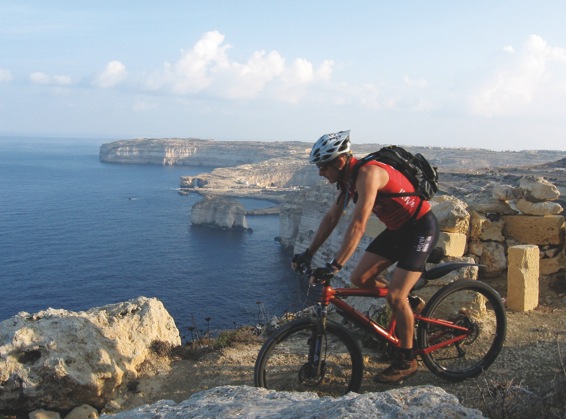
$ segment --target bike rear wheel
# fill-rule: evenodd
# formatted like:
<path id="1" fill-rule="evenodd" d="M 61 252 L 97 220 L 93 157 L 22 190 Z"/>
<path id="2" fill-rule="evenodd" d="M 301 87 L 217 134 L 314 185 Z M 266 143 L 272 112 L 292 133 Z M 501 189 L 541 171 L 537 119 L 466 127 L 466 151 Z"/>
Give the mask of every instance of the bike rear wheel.
<path id="1" fill-rule="evenodd" d="M 426 320 L 420 320 L 417 330 L 417 345 L 420 350 L 423 361 L 430 371 L 443 378 L 453 381 L 458 381 L 477 376 L 485 370 L 495 361 L 504 344 L 506 332 L 506 312 L 502 301 L 497 292 L 484 283 L 474 280 L 458 280 L 439 290 L 429 301 L 421 314 Z"/>
<path id="2" fill-rule="evenodd" d="M 363 375 L 363 363 L 362 354 L 359 346 L 346 329 L 332 321 L 327 321 L 326 331 L 321 340 L 320 356 L 321 360 L 320 368 L 313 367 L 313 363 L 309 359 L 309 353 L 312 353 L 318 329 L 317 321 L 312 319 L 300 319 L 287 325 L 266 341 L 258 355 L 254 370 L 254 381 L 256 386 L 279 391 L 310 391 L 315 392 L 322 396 L 340 396 L 351 391 L 357 391 L 360 387 Z"/>

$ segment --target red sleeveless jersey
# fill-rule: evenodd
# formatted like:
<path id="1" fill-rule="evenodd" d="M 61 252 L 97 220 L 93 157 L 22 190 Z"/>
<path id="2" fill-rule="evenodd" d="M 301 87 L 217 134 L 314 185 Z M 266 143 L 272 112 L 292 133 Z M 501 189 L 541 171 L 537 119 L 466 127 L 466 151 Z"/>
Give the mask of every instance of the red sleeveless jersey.
<path id="1" fill-rule="evenodd" d="M 387 164 L 372 160 L 365 165 L 376 165 L 387 171 L 389 179 L 386 185 L 378 191 L 372 212 L 383 222 L 388 229 L 393 230 L 397 230 L 413 217 L 419 219 L 424 215 L 430 211 L 431 206 L 429 202 L 425 200 L 421 204 L 418 214 L 415 214 L 422 199 L 417 196 L 410 196 L 390 197 L 384 196 L 380 193 L 394 193 L 415 192 L 415 189 L 409 180 L 400 172 Z M 350 185 L 349 193 L 350 197 L 357 197 L 357 192 L 354 185 Z M 352 157 L 350 163 L 352 169 L 359 160 Z"/>

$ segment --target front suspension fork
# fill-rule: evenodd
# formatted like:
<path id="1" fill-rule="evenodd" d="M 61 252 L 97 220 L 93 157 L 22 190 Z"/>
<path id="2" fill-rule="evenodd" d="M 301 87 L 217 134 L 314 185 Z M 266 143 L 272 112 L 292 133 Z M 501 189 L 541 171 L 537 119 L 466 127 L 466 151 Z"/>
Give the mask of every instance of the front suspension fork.
<path id="1" fill-rule="evenodd" d="M 314 316 L 316 320 L 316 329 L 313 328 L 311 337 L 309 341 L 309 355 L 308 359 L 309 363 L 313 368 L 317 376 L 321 373 L 321 370 L 324 363 L 323 346 L 326 334 L 327 312 L 327 308 L 319 305 L 315 310 Z"/>

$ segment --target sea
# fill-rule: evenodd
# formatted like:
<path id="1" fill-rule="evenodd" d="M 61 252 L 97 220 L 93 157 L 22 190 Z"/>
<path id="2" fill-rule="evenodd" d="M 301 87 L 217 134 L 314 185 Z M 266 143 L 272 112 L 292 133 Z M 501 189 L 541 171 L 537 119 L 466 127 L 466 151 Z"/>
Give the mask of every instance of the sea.
<path id="1" fill-rule="evenodd" d="M 202 198 L 198 194 L 180 195 L 178 191 L 181 176 L 203 173 L 214 168 L 103 163 L 99 161 L 99 147 L 106 141 L 94 139 L 20 138 L 4 137 L 0 142 L 0 322 L 21 312 L 34 313 L 49 308 L 82 311 L 143 296 L 159 298 L 174 319 L 183 339 L 189 340 L 189 330 L 214 332 L 259 323 L 273 316 L 300 309 L 302 304 L 296 274 L 290 270 L 290 255 L 278 244 L 279 220 L 277 215 L 247 216 L 251 231 L 230 231 L 192 225 L 190 219 L 191 207 Z M 260 200 L 242 199 L 242 204 L 249 209 L 265 208 L 274 204 Z"/>

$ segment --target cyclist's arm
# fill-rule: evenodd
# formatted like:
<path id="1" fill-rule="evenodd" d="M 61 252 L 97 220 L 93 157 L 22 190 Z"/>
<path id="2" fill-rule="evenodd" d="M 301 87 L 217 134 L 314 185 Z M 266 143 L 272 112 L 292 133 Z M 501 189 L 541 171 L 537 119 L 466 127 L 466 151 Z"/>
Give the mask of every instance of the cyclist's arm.
<path id="1" fill-rule="evenodd" d="M 338 264 L 344 265 L 355 251 L 365 232 L 367 222 L 372 213 L 378 191 L 386 185 L 389 179 L 387 172 L 383 168 L 373 165 L 368 165 L 360 168 L 356 182 L 356 189 L 358 193 L 358 199 L 353 212 L 351 221 L 347 229 L 340 248 L 336 254 L 335 259 Z"/>
<path id="2" fill-rule="evenodd" d="M 310 254 L 314 255 L 317 251 L 328 238 L 338 223 L 343 213 L 344 198 L 346 200 L 346 193 L 338 192 L 337 198 L 334 201 L 334 203 L 322 219 L 313 239 L 310 246 L 308 248 Z"/>

